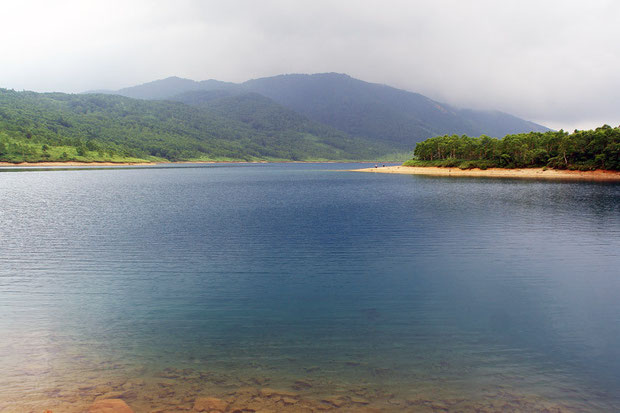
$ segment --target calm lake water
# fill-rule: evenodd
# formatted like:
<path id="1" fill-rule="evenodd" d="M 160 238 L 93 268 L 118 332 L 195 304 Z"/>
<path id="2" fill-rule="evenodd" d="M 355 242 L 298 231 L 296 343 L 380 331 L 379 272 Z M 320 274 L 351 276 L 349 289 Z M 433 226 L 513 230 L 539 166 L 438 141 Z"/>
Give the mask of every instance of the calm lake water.
<path id="1" fill-rule="evenodd" d="M 98 395 L 85 389 L 104 382 L 117 389 L 124 380 L 141 380 L 142 392 L 123 396 L 136 411 L 149 411 L 164 399 L 143 398 L 163 379 L 189 402 L 193 394 L 215 394 L 246 385 L 294 389 L 310 396 L 359 394 L 383 410 L 404 411 L 436 402 L 456 411 L 461 402 L 500 407 L 504 403 L 535 410 L 551 406 L 579 411 L 620 411 L 620 184 L 428 177 L 347 172 L 351 164 L 271 164 L 182 167 L 0 172 L 0 412 L 82 409 Z"/>

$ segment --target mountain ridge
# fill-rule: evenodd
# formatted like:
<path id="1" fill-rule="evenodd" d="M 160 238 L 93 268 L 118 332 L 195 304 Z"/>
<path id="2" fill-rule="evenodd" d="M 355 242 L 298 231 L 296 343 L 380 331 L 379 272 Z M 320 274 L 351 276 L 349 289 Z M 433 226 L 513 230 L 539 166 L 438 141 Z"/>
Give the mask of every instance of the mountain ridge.
<path id="1" fill-rule="evenodd" d="M 252 92 L 260 94 L 285 107 L 316 121 L 340 130 L 354 136 L 360 136 L 404 149 L 412 149 L 415 143 L 436 135 L 453 134 L 466 134 L 472 136 L 488 135 L 494 137 L 500 137 L 510 134 L 534 131 L 543 132 L 552 130 L 546 127 L 500 111 L 485 111 L 461 108 L 433 100 L 419 93 L 407 91 L 383 84 L 366 82 L 341 73 L 330 73 L 310 74 L 285 74 L 248 80 L 241 83 L 222 82 L 215 80 L 200 81 L 171 77 L 119 90 L 113 93 L 136 98 L 177 100 L 182 93 L 204 91 L 227 91 L 221 93 L 238 94 Z M 191 104 L 201 104 L 195 100 Z"/>
<path id="2" fill-rule="evenodd" d="M 459 109 L 433 100 L 423 95 L 379 84 L 366 82 L 344 74 L 324 73 L 312 75 L 293 74 L 254 79 L 241 83 L 222 82 L 212 79 L 201 81 L 172 77 L 100 94 L 77 94 L 18 92 L 0 89 L 0 158 L 11 161 L 62 159 L 67 160 L 131 158 L 181 160 L 339 160 L 404 159 L 418 142 L 439 135 L 454 134 L 502 136 L 522 132 L 549 130 L 543 126 L 500 112 Z"/>

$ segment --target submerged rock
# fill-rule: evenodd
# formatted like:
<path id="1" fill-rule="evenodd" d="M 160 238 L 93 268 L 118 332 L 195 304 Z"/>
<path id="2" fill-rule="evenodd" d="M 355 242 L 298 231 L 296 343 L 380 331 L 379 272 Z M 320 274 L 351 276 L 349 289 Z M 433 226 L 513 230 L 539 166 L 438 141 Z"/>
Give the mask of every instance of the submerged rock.
<path id="1" fill-rule="evenodd" d="M 277 394 L 276 390 L 269 388 L 264 388 L 260 389 L 260 396 L 265 397 L 270 397 Z"/>
<path id="2" fill-rule="evenodd" d="M 194 406 L 194 410 L 200 412 L 204 411 L 208 412 L 215 411 L 223 412 L 228 408 L 228 403 L 224 400 L 213 397 L 208 397 L 204 398 L 200 398 L 196 399 Z"/>
<path id="3" fill-rule="evenodd" d="M 360 404 L 364 405 L 369 404 L 369 401 L 363 398 L 359 397 L 351 397 L 351 402 L 355 404 Z"/>
<path id="4" fill-rule="evenodd" d="M 293 385 L 292 387 L 296 390 L 303 390 L 308 389 L 312 387 L 312 383 L 308 382 L 310 381 L 302 380 L 296 380 Z"/>
<path id="5" fill-rule="evenodd" d="M 295 398 L 299 396 L 298 393 L 290 391 L 284 390 L 278 390 L 266 387 L 260 389 L 259 393 L 261 397 L 266 397 L 266 398 L 278 396 L 286 397 Z"/>
<path id="6" fill-rule="evenodd" d="M 239 396 L 243 396 L 252 397 L 257 396 L 259 393 L 258 389 L 254 387 L 246 386 L 248 387 L 242 387 L 236 390 L 235 394 Z"/>
<path id="7" fill-rule="evenodd" d="M 329 398 L 325 398 L 321 399 L 321 401 L 329 405 L 331 405 L 338 408 L 344 405 L 346 401 L 339 397 L 327 397 Z"/>
<path id="8" fill-rule="evenodd" d="M 433 403 L 432 401 L 431 407 L 435 410 L 443 411 L 447 411 L 449 410 L 449 406 L 444 402 L 440 401 L 434 401 Z"/>
<path id="9" fill-rule="evenodd" d="M 288 397 L 282 397 L 281 401 L 285 404 L 288 405 L 294 404 L 297 403 L 297 399 Z"/>
<path id="10" fill-rule="evenodd" d="M 132 409 L 121 399 L 107 399 L 103 400 L 99 400 L 93 403 L 88 409 L 88 413 L 134 413 Z"/>
<path id="11" fill-rule="evenodd" d="M 129 379 L 123 386 L 123 388 L 128 389 L 137 387 L 141 387 L 145 386 L 146 382 L 142 379 Z"/>
<path id="12" fill-rule="evenodd" d="M 127 390 L 125 391 L 112 391 L 96 397 L 94 401 L 104 400 L 119 399 L 130 400 L 134 400 L 138 398 L 138 393 L 134 390 Z"/>

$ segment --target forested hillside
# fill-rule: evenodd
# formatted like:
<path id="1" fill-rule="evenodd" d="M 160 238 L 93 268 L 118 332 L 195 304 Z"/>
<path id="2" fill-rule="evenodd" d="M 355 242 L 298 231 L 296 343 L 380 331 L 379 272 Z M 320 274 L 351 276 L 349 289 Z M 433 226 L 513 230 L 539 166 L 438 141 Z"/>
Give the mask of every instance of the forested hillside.
<path id="1" fill-rule="evenodd" d="M 221 82 L 211 80 L 200 82 L 173 77 L 111 92 L 127 96 L 151 99 L 177 99 L 177 95 L 187 92 L 205 91 L 209 93 L 194 95 L 192 104 L 199 104 L 201 99 L 211 100 L 215 96 L 230 95 L 254 92 L 269 98 L 273 101 L 311 120 L 326 125 L 350 135 L 363 137 L 403 149 L 408 149 L 416 142 L 438 135 L 455 133 L 476 136 L 483 134 L 499 137 L 509 134 L 534 131 L 544 132 L 550 129 L 502 112 L 459 109 L 418 94 L 379 84 L 365 82 L 343 74 L 331 73 L 312 74 L 300 74 L 282 75 L 251 80 L 237 84 Z"/>
<path id="2" fill-rule="evenodd" d="M 262 95 L 253 92 L 241 93 L 224 90 L 211 90 L 213 91 L 191 92 L 173 97 L 173 100 L 200 107 L 218 115 L 246 124 L 256 130 L 273 132 L 282 131 L 290 131 L 310 133 L 314 135 L 332 138 L 332 144 L 337 145 L 339 140 L 346 140 L 347 134 L 337 129 L 314 121 L 294 111 L 276 103 L 272 100 Z"/>
<path id="3" fill-rule="evenodd" d="M 324 133 L 290 122 L 283 128 L 277 128 L 278 119 L 261 120 L 261 115 L 255 113 L 254 123 L 271 123 L 274 127 L 261 129 L 214 109 L 190 106 L 180 102 L 136 100 L 120 96 L 93 94 L 74 95 L 57 93 L 18 92 L 0 89 L 0 160 L 9 162 L 57 160 L 102 161 L 106 160 L 123 161 L 129 158 L 179 160 L 350 160 L 373 159 L 394 151 L 392 147 L 349 136 L 343 133 L 335 134 L 330 131 Z"/>
<path id="4" fill-rule="evenodd" d="M 414 159 L 404 164 L 410 166 L 435 166 L 458 167 L 464 169 L 478 167 L 484 169 L 491 167 L 511 168 L 530 167 L 550 167 L 558 169 L 568 169 L 591 170 L 597 169 L 620 170 L 620 127 L 613 128 L 605 125 L 594 130 L 576 131 L 571 134 L 563 131 L 540 133 L 535 132 L 522 134 L 508 135 L 501 139 L 496 139 L 485 136 L 477 138 L 454 135 L 437 136 L 415 144 Z"/>
<path id="5" fill-rule="evenodd" d="M 483 134 L 494 136 L 502 136 L 508 133 L 549 130 L 544 127 L 497 111 L 489 112 L 457 109 L 445 104 L 434 101 L 420 94 L 409 92 L 384 85 L 365 82 L 343 74 L 327 73 L 311 75 L 285 75 L 253 80 L 243 83 L 243 87 L 262 94 L 315 120 L 335 127 L 352 134 L 386 142 L 407 148 L 413 143 L 434 136 L 447 133 L 466 134 L 476 136 Z"/>

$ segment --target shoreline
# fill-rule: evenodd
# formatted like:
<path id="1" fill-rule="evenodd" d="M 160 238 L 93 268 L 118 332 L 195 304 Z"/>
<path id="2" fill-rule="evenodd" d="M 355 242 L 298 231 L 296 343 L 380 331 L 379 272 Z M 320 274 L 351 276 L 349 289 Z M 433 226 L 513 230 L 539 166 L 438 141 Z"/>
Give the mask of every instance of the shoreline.
<path id="1" fill-rule="evenodd" d="M 231 161 L 189 161 L 167 162 L 81 162 L 77 161 L 57 162 L 49 161 L 51 162 L 22 162 L 18 163 L 4 162 L 0 162 L 0 167 L 52 167 L 75 166 L 150 166 L 176 164 L 219 164 L 228 163 L 232 164 L 241 163 L 267 163 L 265 162 Z"/>
<path id="2" fill-rule="evenodd" d="M 32 167 L 61 166 L 122 166 L 145 165 L 155 165 L 160 164 L 155 162 L 80 162 L 76 161 L 58 162 L 51 161 L 49 162 L 22 162 L 18 163 L 4 162 L 0 162 L 0 167 Z"/>
<path id="3" fill-rule="evenodd" d="M 532 179 L 570 180 L 587 181 L 620 182 L 620 171 L 599 170 L 591 171 L 577 171 L 535 168 L 504 169 L 502 168 L 491 168 L 484 170 L 476 168 L 474 169 L 462 170 L 458 168 L 440 167 L 413 167 L 400 165 L 398 166 L 392 166 L 373 168 L 368 168 L 349 170 L 355 172 L 385 173 L 398 174 L 421 175 L 452 177 L 474 177 L 497 178 Z"/>
<path id="4" fill-rule="evenodd" d="M 541 394 L 491 387 L 472 395 L 456 388 L 442 387 L 438 388 L 431 383 L 419 383 L 407 391 L 394 388 L 383 388 L 361 382 L 335 387 L 329 377 L 309 377 L 301 375 L 287 383 L 275 382 L 269 377 L 262 376 L 238 377 L 222 376 L 215 372 L 170 367 L 152 376 L 111 375 L 99 378 L 91 377 L 69 386 L 56 384 L 30 399 L 22 394 L 3 399 L 6 413 L 38 412 L 59 413 L 103 413 L 107 412 L 128 413 L 152 412 L 257 412 L 300 413 L 304 412 L 363 413 L 399 413 L 405 411 L 443 412 L 450 411 L 496 411 L 498 405 L 509 411 L 543 411 L 557 412 L 571 410 L 585 411 L 588 406 L 561 398 L 550 399 Z"/>
<path id="5" fill-rule="evenodd" d="M 68 161 L 64 162 L 56 161 L 34 162 L 22 162 L 16 163 L 0 161 L 0 167 L 51 167 L 74 166 L 152 166 L 156 165 L 185 164 L 256 164 L 279 163 L 321 163 L 325 164 L 336 163 L 373 163 L 370 161 L 193 161 L 159 162 L 111 162 L 107 161 L 99 162 L 90 162 Z"/>

